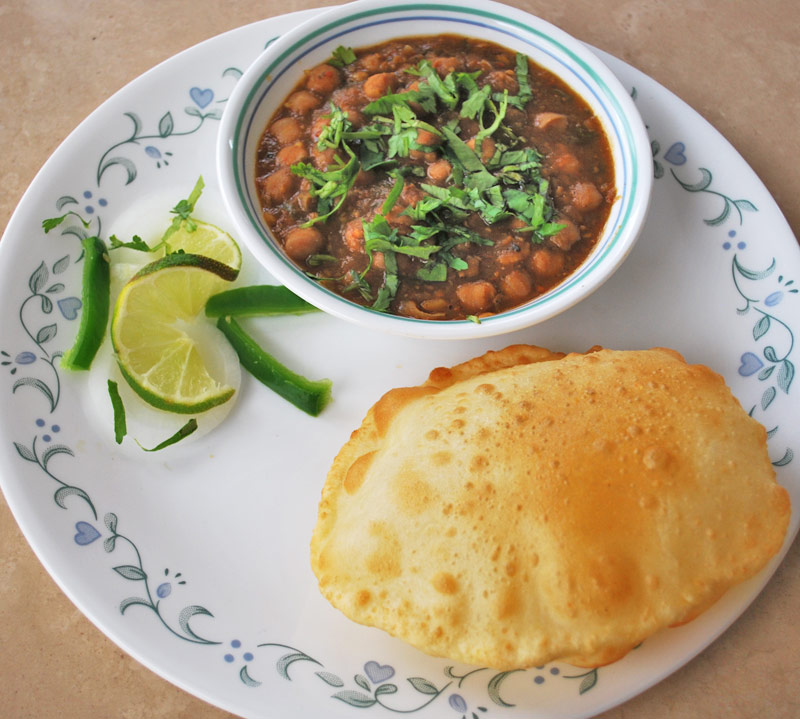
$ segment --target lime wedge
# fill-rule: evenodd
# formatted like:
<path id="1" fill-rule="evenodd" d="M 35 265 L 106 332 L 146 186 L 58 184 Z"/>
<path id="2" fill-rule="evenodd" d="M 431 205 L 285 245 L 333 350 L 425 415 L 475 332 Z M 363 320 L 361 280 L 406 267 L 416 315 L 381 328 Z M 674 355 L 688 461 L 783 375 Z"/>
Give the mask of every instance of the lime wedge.
<path id="1" fill-rule="evenodd" d="M 229 234 L 215 225 L 197 220 L 187 221 L 183 220 L 177 230 L 166 235 L 167 252 L 172 253 L 182 251 L 188 254 L 202 255 L 227 265 L 237 271 L 241 269 L 242 257 L 239 246 Z"/>
<path id="2" fill-rule="evenodd" d="M 235 389 L 224 381 L 225 369 L 215 365 L 215 343 L 225 341 L 205 317 L 204 308 L 209 297 L 223 290 L 239 273 L 230 266 L 201 255 L 177 253 L 168 255 L 144 267 L 122 288 L 115 305 L 111 322 L 111 339 L 121 373 L 133 390 L 147 402 L 158 409 L 185 414 L 202 412 L 230 400 Z"/>

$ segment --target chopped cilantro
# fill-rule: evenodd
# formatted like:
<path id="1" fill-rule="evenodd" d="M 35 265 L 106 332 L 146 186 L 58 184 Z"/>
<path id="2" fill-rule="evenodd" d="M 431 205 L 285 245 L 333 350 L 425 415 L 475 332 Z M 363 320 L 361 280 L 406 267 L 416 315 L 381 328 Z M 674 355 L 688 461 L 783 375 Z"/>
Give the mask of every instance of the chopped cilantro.
<path id="1" fill-rule="evenodd" d="M 356 55 L 352 48 L 349 47 L 339 46 L 333 51 L 331 58 L 328 59 L 327 64 L 331 65 L 338 68 L 341 68 L 356 61 Z"/>
<path id="2" fill-rule="evenodd" d="M 519 219 L 517 231 L 530 234 L 531 242 L 540 242 L 564 227 L 553 221 L 554 210 L 546 182 L 541 175 L 542 156 L 535 148 L 525 147 L 505 121 L 510 107 L 523 109 L 532 98 L 527 57 L 517 53 L 515 71 L 519 93 L 492 93 L 491 85 L 481 82 L 481 72 L 451 72 L 442 78 L 428 59 L 406 71 L 420 79 L 410 90 L 386 94 L 362 108 L 369 121 L 356 129 L 343 110 L 332 103 L 327 122 L 317 141 L 317 148 L 336 150 L 334 162 L 324 171 L 304 162 L 292 166 L 292 173 L 309 181 L 311 195 L 317 199 L 317 214 L 303 226 L 325 221 L 341 208 L 360 171 L 379 169 L 394 180 L 378 212 L 370 221 L 362 220 L 367 267 L 338 278 L 315 276 L 321 281 L 335 280 L 345 284 L 343 292 L 358 292 L 375 310 L 388 311 L 399 286 L 397 255 L 404 254 L 421 262 L 415 277 L 428 282 L 445 282 L 449 272 L 466 270 L 468 265 L 454 248 L 465 243 L 493 244 L 491 240 L 461 225 L 472 214 L 478 214 L 488 226 L 512 217 Z M 404 189 L 404 178 L 410 175 L 425 176 L 425 169 L 407 160 L 415 152 L 429 153 L 435 148 L 417 142 L 421 129 L 437 136 L 436 151 L 450 162 L 452 168 L 447 186 L 419 183 L 426 196 L 402 211 L 414 221 L 410 228 L 401 230 L 386 221 Z M 383 283 L 374 291 L 366 277 L 373 269 L 375 252 L 383 255 Z M 328 62 L 340 68 L 356 60 L 352 49 L 339 47 Z M 469 145 L 461 136 L 463 119 L 477 122 L 478 129 Z M 335 260 L 329 255 L 311 257 L 309 263 L 318 266 Z M 434 125 L 425 119 L 448 113 L 448 120 Z M 486 154 L 486 142 L 491 142 L 491 157 Z"/>
<path id="3" fill-rule="evenodd" d="M 119 240 L 113 233 L 109 238 L 110 250 L 121 248 L 127 248 L 139 251 L 150 252 L 151 248 L 144 242 L 140 236 L 134 235 L 130 241 L 126 242 Z"/>
<path id="4" fill-rule="evenodd" d="M 50 231 L 64 222 L 68 217 L 73 216 L 78 219 L 85 229 L 88 229 L 90 225 L 89 221 L 84 219 L 79 213 L 72 211 L 68 211 L 68 212 L 58 217 L 45 219 L 42 223 L 42 227 L 46 235 Z"/>

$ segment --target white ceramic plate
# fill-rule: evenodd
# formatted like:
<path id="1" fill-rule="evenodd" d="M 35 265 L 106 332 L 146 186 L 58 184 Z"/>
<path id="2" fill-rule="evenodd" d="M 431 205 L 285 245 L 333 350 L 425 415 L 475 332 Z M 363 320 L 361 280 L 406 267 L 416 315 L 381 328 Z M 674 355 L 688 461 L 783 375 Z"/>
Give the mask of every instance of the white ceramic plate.
<path id="1" fill-rule="evenodd" d="M 262 21 L 208 41 L 155 68 L 103 104 L 54 153 L 20 203 L 0 244 L 0 363 L 4 400 L 0 406 L 0 470 L 3 491 L 23 531 L 42 562 L 78 607 L 118 645 L 174 684 L 243 717 L 358 717 L 399 713 L 428 717 L 580 717 L 593 715 L 640 692 L 684 664 L 734 621 L 759 591 L 777 565 L 732 591 L 701 618 L 682 628 L 664 631 L 612 666 L 589 672 L 560 664 L 511 673 L 461 666 L 422 655 L 396 639 L 348 621 L 322 600 L 309 567 L 308 545 L 320 490 L 331 459 L 370 405 L 389 387 L 421 382 L 433 366 L 447 365 L 513 342 L 529 342 L 561 350 L 584 350 L 595 343 L 619 349 L 667 345 L 723 373 L 744 406 L 770 430 L 770 454 L 796 508 L 800 503 L 800 474 L 794 453 L 800 445 L 800 406 L 795 378 L 800 250 L 780 211 L 752 170 L 716 131 L 666 89 L 612 57 L 602 56 L 634 95 L 651 133 L 657 178 L 650 220 L 626 264 L 586 302 L 535 328 L 488 340 L 440 343 L 371 334 L 324 314 L 248 321 L 248 327 L 275 355 L 308 377 L 333 379 L 334 401 L 319 418 L 310 419 L 245 375 L 237 403 L 224 423 L 200 440 L 148 455 L 129 441 L 116 446 L 101 393 L 87 391 L 87 380 L 59 370 L 56 356 L 70 345 L 77 325 L 81 268 L 77 226 L 72 220 L 44 236 L 40 221 L 72 209 L 91 219 L 93 233 L 135 226 L 140 209 L 157 205 L 166 212 L 204 174 L 207 185 L 196 214 L 225 225 L 215 185 L 214 142 L 221 110 L 238 77 L 270 39 L 304 19 L 300 13 Z M 244 282 L 268 281 L 245 256 Z M 798 532 L 798 513 L 794 510 L 789 540 Z"/>

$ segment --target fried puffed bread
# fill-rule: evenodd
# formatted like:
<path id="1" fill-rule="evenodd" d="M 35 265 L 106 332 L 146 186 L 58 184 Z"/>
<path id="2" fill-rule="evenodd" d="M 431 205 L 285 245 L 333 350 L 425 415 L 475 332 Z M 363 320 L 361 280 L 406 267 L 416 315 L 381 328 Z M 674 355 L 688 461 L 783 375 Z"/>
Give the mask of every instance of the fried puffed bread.
<path id="1" fill-rule="evenodd" d="M 782 546 L 790 514 L 789 494 L 778 485 L 767 453 L 765 428 L 746 414 L 718 374 L 704 366 L 688 364 L 672 350 L 616 351 L 601 349 L 566 356 L 518 344 L 453 367 L 434 369 L 425 385 L 390 390 L 371 409 L 335 459 L 325 482 L 311 546 L 312 567 L 323 595 L 353 621 L 381 628 L 429 654 L 501 670 L 538 666 L 557 659 L 586 668 L 614 662 L 658 630 L 694 619 L 733 585 L 755 575 Z"/>

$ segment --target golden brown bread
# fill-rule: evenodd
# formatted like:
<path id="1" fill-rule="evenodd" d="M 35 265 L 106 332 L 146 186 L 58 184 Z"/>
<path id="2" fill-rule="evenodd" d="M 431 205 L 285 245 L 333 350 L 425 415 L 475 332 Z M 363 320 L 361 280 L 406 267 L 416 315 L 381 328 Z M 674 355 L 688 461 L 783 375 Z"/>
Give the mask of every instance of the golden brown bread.
<path id="1" fill-rule="evenodd" d="M 777 483 L 766 449 L 766 430 L 744 412 L 719 375 L 700 365 L 687 365 L 676 352 L 664 349 L 624 352 L 599 349 L 567 356 L 519 344 L 448 369 L 436 368 L 423 386 L 391 390 L 377 402 L 334 460 L 323 491 L 311 547 L 312 566 L 324 597 L 355 621 L 379 627 L 430 654 L 504 670 L 539 665 L 558 659 L 585 667 L 612 663 L 659 629 L 693 619 L 717 600 L 729 587 L 756 574 L 782 546 L 790 513 L 788 494 Z"/>

